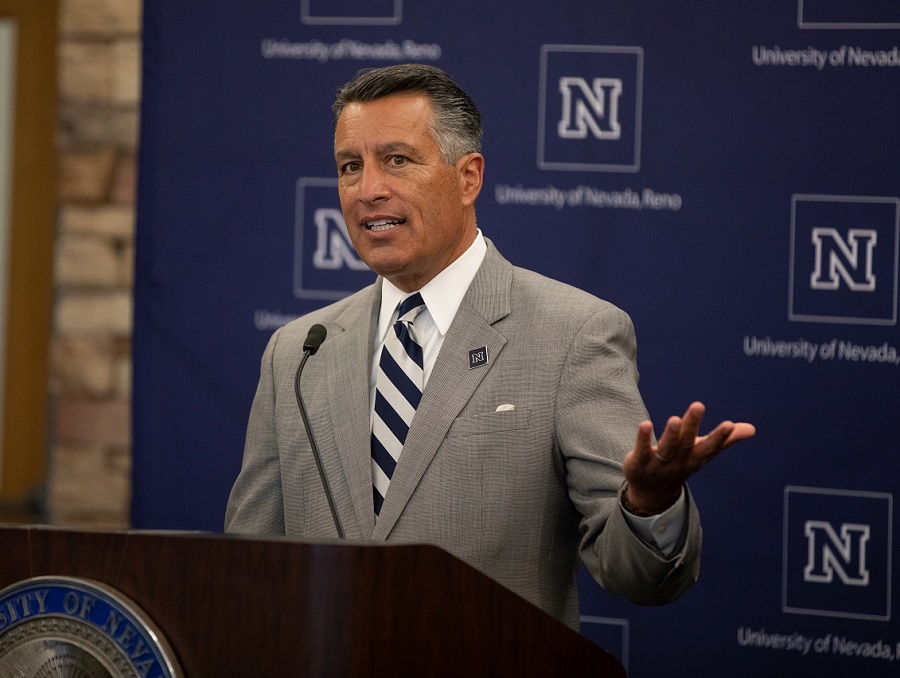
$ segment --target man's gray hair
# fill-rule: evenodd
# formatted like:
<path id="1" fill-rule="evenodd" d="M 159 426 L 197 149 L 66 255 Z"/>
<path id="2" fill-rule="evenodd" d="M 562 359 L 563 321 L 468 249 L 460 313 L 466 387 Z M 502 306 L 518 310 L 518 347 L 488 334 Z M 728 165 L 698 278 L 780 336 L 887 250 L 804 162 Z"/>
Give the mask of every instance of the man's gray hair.
<path id="1" fill-rule="evenodd" d="M 434 66 L 419 64 L 401 64 L 391 66 L 362 70 L 350 81 L 338 90 L 333 107 L 335 127 L 344 107 L 352 103 L 369 103 L 391 95 L 405 93 L 426 95 L 432 104 L 433 114 L 428 122 L 428 128 L 439 147 L 444 163 L 453 164 L 466 153 L 481 152 L 482 130 L 480 113 L 471 99 L 453 80 L 447 73 Z"/>

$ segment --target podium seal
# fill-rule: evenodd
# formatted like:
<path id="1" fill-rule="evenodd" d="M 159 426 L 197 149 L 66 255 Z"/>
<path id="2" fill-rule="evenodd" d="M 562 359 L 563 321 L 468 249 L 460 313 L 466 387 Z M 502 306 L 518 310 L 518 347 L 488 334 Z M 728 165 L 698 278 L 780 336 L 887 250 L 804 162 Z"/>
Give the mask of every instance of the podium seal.
<path id="1" fill-rule="evenodd" d="M 81 676 L 88 678 L 182 678 L 182 673 L 168 642 L 145 613 L 131 600 L 107 585 L 83 578 L 40 576 L 21 581 L 0 591 L 0 676 Z"/>

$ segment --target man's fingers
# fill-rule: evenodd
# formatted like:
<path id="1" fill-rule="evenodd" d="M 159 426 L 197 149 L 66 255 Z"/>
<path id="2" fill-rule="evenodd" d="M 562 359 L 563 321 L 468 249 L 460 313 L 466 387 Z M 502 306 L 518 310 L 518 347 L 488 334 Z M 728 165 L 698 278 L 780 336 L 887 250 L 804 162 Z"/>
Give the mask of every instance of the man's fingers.
<path id="1" fill-rule="evenodd" d="M 740 440 L 753 436 L 756 431 L 753 425 L 742 422 L 737 423 L 726 421 L 721 423 L 705 437 L 698 439 L 695 449 L 704 459 L 703 463 Z"/>
<path id="2" fill-rule="evenodd" d="M 653 428 L 651 422 L 645 421 L 639 424 L 635 448 L 636 459 L 645 464 L 655 461 L 662 465 L 676 460 L 685 465 L 689 475 L 704 465 L 722 451 L 738 441 L 753 436 L 757 430 L 752 424 L 741 422 L 723 421 L 705 436 L 698 435 L 702 419 L 705 413 L 705 406 L 700 402 L 693 402 L 687 409 L 683 417 L 673 416 L 669 418 L 655 448 L 652 444 Z"/>
<path id="3" fill-rule="evenodd" d="M 683 428 L 683 422 L 682 418 L 675 416 L 671 416 L 668 420 L 664 429 L 663 434 L 660 438 L 660 443 L 666 445 L 673 445 L 679 438 Z"/>
<path id="4" fill-rule="evenodd" d="M 664 462 L 669 461 L 676 457 L 686 458 L 692 451 L 698 439 L 699 428 L 705 409 L 704 405 L 699 402 L 694 402 L 687 409 L 683 417 L 670 417 L 659 443 L 656 455 L 658 459 Z"/>
<path id="5" fill-rule="evenodd" d="M 686 449 L 691 449 L 694 445 L 698 435 L 702 418 L 705 412 L 705 406 L 699 402 L 693 402 L 686 411 L 682 420 L 679 438 L 681 446 Z"/>
<path id="6" fill-rule="evenodd" d="M 731 434 L 725 443 L 726 447 L 736 442 L 753 436 L 756 432 L 756 428 L 751 424 L 744 422 L 739 422 L 734 425 L 734 428 Z"/>
<path id="7" fill-rule="evenodd" d="M 653 426 L 651 421 L 644 421 L 639 424 L 635 446 L 635 451 L 639 457 L 646 457 L 652 453 L 652 442 Z"/>
<path id="8" fill-rule="evenodd" d="M 671 416 L 667 422 L 662 434 L 659 439 L 655 454 L 656 459 L 663 462 L 671 461 L 674 456 L 677 455 L 682 446 L 681 439 L 681 433 L 683 425 L 683 420 L 676 416 Z"/>
<path id="9" fill-rule="evenodd" d="M 715 429 L 705 436 L 696 440 L 695 451 L 702 459 L 703 463 L 717 454 L 730 444 L 729 439 L 733 434 L 736 425 L 730 421 L 726 421 L 720 423 Z"/>

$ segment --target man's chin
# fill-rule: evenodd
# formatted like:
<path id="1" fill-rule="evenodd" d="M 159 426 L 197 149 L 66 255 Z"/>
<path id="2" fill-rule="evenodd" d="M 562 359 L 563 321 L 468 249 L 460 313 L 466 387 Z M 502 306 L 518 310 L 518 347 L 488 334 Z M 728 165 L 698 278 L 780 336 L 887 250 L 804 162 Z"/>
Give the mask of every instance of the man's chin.
<path id="1" fill-rule="evenodd" d="M 393 255 L 387 252 L 375 252 L 369 251 L 359 256 L 367 265 L 375 273 L 390 280 L 394 277 L 399 276 L 403 276 L 404 271 L 407 267 L 408 261 L 404 258 Z"/>

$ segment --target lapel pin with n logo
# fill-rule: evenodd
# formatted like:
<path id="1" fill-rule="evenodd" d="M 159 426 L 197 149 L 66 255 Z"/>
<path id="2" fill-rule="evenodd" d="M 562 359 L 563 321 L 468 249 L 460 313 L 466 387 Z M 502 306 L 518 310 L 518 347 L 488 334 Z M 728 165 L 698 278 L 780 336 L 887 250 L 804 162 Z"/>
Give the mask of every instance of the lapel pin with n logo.
<path id="1" fill-rule="evenodd" d="M 488 355 L 486 347 L 474 349 L 469 351 L 469 368 L 471 369 L 483 366 L 488 363 Z"/>

